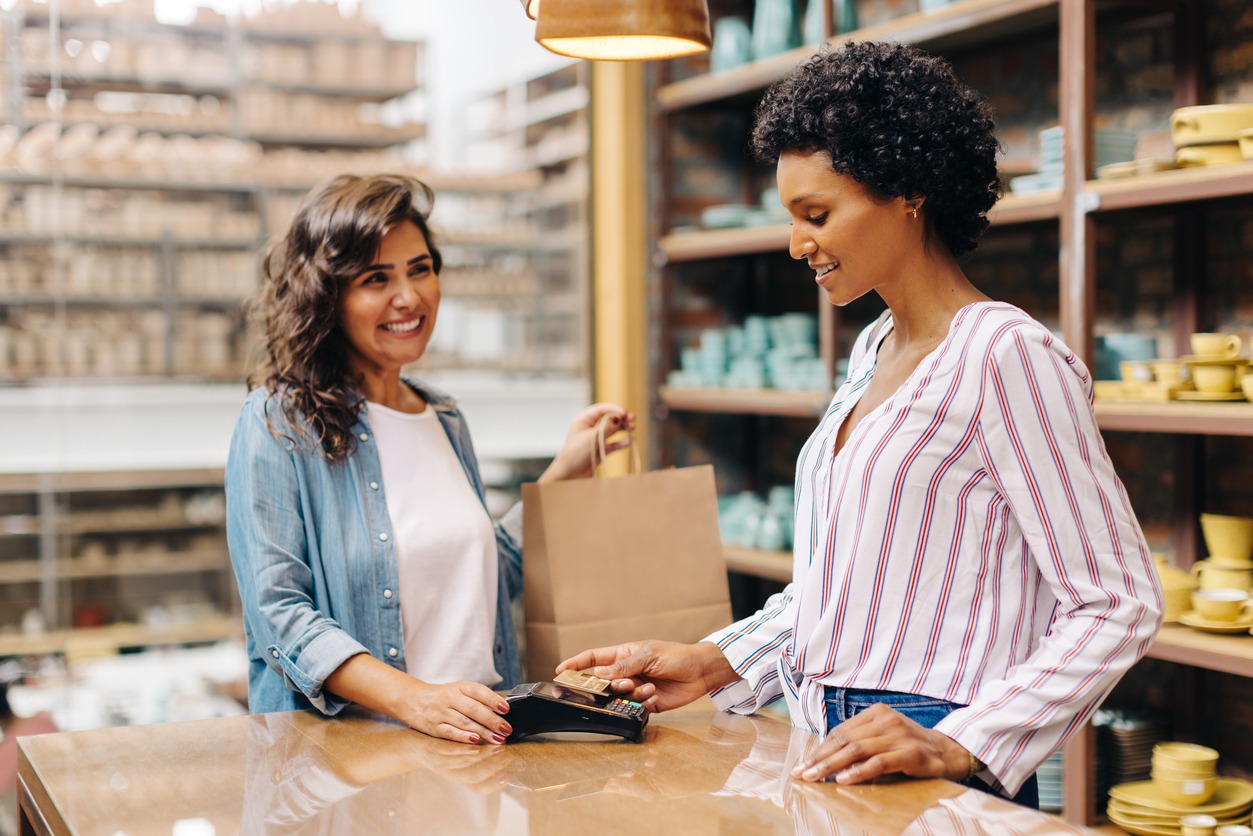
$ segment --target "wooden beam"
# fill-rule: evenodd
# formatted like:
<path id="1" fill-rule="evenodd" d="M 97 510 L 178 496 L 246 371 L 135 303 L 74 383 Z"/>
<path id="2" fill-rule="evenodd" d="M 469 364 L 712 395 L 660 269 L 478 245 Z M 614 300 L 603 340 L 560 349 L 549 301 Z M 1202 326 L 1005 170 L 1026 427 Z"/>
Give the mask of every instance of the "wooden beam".
<path id="1" fill-rule="evenodd" d="M 617 402 L 636 413 L 636 437 L 643 461 L 648 462 L 649 414 L 647 328 L 647 296 L 648 252 L 646 218 L 647 164 L 645 126 L 646 111 L 644 65 L 627 62 L 593 62 L 591 76 L 592 243 L 593 390 L 596 400 Z M 611 474 L 624 472 L 627 457 L 617 456 L 607 469 Z"/>

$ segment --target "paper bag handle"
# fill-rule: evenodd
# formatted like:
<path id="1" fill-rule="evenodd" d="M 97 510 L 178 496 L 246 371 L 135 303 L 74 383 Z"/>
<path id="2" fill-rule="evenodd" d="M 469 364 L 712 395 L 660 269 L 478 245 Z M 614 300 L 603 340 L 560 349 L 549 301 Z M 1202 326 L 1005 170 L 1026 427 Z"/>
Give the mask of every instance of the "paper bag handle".
<path id="1" fill-rule="evenodd" d="M 604 462 L 607 456 L 607 445 L 606 440 L 608 424 L 612 416 L 606 414 L 596 424 L 596 443 L 591 453 L 593 477 L 601 476 L 599 464 Z M 639 448 L 635 441 L 633 430 L 627 428 L 629 447 L 632 453 L 629 473 L 641 473 L 641 465 Z"/>

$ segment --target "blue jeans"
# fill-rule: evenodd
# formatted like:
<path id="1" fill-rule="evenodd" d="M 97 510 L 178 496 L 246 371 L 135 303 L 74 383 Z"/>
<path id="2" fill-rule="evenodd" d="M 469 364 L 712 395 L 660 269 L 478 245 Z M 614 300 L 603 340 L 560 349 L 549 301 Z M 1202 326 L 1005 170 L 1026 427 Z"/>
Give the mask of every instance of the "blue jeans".
<path id="1" fill-rule="evenodd" d="M 953 710 L 964 707 L 960 704 L 919 695 L 887 691 L 825 687 L 825 697 L 828 731 L 875 704 L 883 704 L 897 711 L 925 728 L 932 728 Z M 1033 774 L 1011 800 L 1021 805 L 1035 809 L 1039 808 L 1037 779 Z M 967 786 L 994 794 L 1000 795 L 985 782 L 976 777 L 962 782 Z"/>

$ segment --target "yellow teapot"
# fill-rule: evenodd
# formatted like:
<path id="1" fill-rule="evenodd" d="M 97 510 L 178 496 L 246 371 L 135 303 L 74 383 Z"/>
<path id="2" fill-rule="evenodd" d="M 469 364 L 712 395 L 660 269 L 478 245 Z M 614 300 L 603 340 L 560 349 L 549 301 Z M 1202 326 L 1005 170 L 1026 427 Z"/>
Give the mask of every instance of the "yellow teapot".
<path id="1" fill-rule="evenodd" d="M 1191 610 L 1191 595 L 1198 585 L 1192 574 L 1176 567 L 1171 564 L 1167 555 L 1154 553 L 1153 557 L 1162 586 L 1164 598 L 1164 608 L 1163 621 L 1174 622 L 1183 614 Z"/>

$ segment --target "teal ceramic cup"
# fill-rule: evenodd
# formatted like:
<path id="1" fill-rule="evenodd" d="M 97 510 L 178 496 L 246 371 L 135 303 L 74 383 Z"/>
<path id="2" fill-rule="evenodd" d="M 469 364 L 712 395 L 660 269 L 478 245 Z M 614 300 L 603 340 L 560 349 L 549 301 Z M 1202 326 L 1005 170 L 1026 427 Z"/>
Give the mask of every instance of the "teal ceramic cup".
<path id="1" fill-rule="evenodd" d="M 710 58 L 710 72 L 722 72 L 742 65 L 753 59 L 753 42 L 751 29 L 747 21 L 739 17 L 729 16 L 715 19 L 713 31 L 713 41 Z"/>

